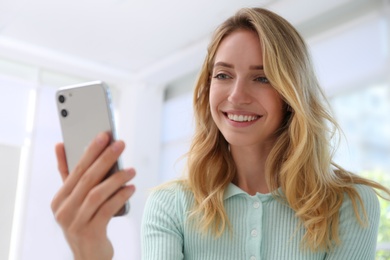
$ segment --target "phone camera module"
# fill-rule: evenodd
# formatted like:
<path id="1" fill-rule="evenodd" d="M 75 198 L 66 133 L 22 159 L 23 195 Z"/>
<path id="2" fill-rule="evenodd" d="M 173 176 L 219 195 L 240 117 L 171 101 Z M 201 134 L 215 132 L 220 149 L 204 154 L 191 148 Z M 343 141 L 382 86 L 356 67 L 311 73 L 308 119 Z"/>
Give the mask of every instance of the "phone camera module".
<path id="1" fill-rule="evenodd" d="M 61 95 L 58 97 L 58 99 L 60 103 L 64 103 L 65 101 L 65 96 Z"/>
<path id="2" fill-rule="evenodd" d="M 67 117 L 68 113 L 69 112 L 65 109 L 63 109 L 61 110 L 61 114 L 63 117 Z"/>

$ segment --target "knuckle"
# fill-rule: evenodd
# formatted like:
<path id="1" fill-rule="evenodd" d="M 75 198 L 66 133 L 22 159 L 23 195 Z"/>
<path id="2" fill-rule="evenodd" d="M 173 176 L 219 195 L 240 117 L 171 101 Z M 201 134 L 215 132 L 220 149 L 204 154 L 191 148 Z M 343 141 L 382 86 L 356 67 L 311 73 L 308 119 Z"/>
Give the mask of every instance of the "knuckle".
<path id="1" fill-rule="evenodd" d="M 56 211 L 54 215 L 55 217 L 56 222 L 60 224 L 62 226 L 63 226 L 67 223 L 68 213 L 67 211 L 63 209 L 60 209 Z"/>
<path id="2" fill-rule="evenodd" d="M 85 186 L 87 184 L 93 183 L 94 179 L 94 178 L 93 174 L 87 173 L 82 176 L 81 177 L 79 181 L 79 185 Z"/>
<path id="3" fill-rule="evenodd" d="M 105 199 L 103 195 L 100 191 L 101 190 L 94 188 L 96 189 L 92 189 L 88 194 L 86 199 L 89 204 L 93 205 L 100 204 Z"/>
<path id="4" fill-rule="evenodd" d="M 86 169 L 85 168 L 81 163 L 77 163 L 73 170 L 74 173 L 84 173 Z"/>

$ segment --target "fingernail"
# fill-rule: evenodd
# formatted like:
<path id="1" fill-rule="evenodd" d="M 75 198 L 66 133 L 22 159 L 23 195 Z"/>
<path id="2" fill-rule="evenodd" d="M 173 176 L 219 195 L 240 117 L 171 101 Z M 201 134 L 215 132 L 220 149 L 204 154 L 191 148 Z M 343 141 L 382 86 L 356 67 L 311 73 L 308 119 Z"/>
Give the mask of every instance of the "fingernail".
<path id="1" fill-rule="evenodd" d="M 102 133 L 98 135 L 96 139 L 96 142 L 101 145 L 105 144 L 106 142 L 106 134 Z"/>
<path id="2" fill-rule="evenodd" d="M 127 168 L 129 169 L 125 169 L 125 171 L 128 177 L 130 177 L 134 175 L 135 175 L 134 170 L 133 168 Z"/>
<path id="3" fill-rule="evenodd" d="M 115 152 L 117 152 L 121 150 L 123 145 L 122 144 L 121 142 L 115 142 L 112 146 L 112 150 Z"/>

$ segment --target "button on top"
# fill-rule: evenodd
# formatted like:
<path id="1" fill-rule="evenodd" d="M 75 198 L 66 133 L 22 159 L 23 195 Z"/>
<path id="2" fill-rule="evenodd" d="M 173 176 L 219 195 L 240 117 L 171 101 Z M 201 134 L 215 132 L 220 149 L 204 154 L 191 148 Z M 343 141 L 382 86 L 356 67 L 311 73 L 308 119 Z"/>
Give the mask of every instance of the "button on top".
<path id="1" fill-rule="evenodd" d="M 258 208 L 260 207 L 260 203 L 257 201 L 253 203 L 253 207 L 257 209 Z"/>
<path id="2" fill-rule="evenodd" d="M 251 256 L 250 259 L 251 260 L 256 260 L 256 257 L 255 256 Z"/>
<path id="3" fill-rule="evenodd" d="M 257 230 L 255 229 L 254 228 L 251 232 L 251 236 L 254 237 L 256 237 L 258 234 Z"/>

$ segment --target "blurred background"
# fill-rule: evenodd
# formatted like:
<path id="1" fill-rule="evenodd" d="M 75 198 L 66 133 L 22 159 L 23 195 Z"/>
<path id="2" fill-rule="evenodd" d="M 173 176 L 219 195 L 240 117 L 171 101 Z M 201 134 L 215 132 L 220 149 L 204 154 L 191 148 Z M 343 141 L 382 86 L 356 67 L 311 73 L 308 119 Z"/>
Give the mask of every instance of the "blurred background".
<path id="1" fill-rule="evenodd" d="M 266 7 L 286 18 L 299 30 L 308 43 L 320 81 L 332 105 L 335 115 L 345 132 L 335 161 L 350 170 L 390 186 L 390 0 L 213 0 L 182 1 L 132 0 L 34 0 L 0 0 L 0 242 L 0 259 L 22 260 L 31 259 L 71 259 L 71 255 L 59 227 L 55 222 L 50 209 L 50 202 L 61 185 L 54 154 L 54 145 L 62 140 L 56 108 L 55 91 L 61 86 L 95 80 L 103 80 L 111 87 L 119 138 L 126 140 L 127 148 L 122 159 L 125 166 L 135 166 L 138 174 L 134 182 L 137 186 L 137 193 L 131 200 L 131 211 L 128 216 L 114 219 L 108 227 L 116 251 L 115 259 L 140 259 L 140 225 L 144 204 L 151 188 L 161 183 L 181 176 L 186 159 L 181 157 L 188 148 L 193 130 L 192 103 L 192 90 L 212 32 L 219 23 L 242 7 Z M 381 199 L 382 210 L 377 259 L 390 259 L 390 204 Z"/>

